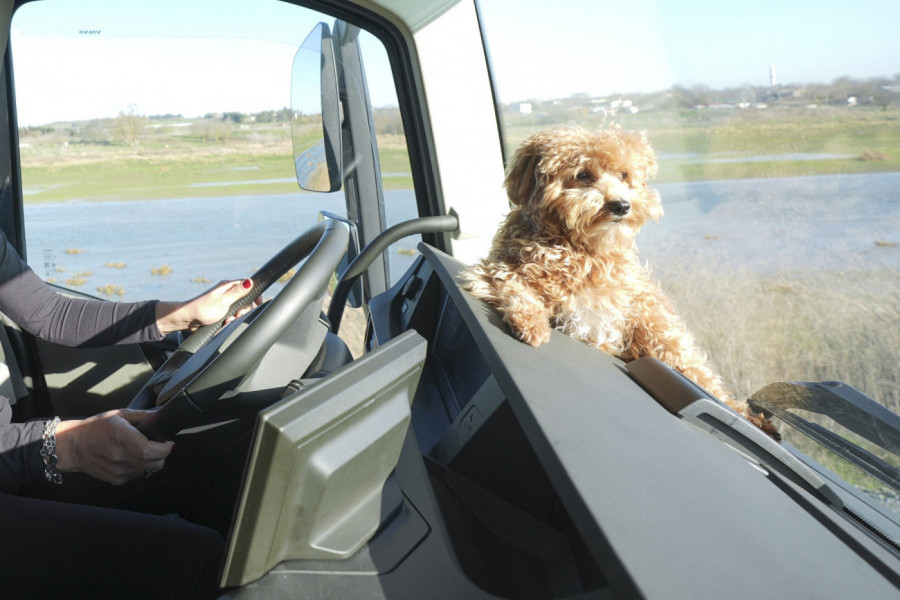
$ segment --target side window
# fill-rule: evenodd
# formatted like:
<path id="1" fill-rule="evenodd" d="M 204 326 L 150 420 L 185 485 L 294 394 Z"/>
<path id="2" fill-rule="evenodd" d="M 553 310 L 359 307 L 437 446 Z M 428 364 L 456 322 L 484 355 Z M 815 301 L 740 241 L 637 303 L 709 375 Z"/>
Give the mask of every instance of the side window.
<path id="1" fill-rule="evenodd" d="M 381 165 L 384 194 L 384 206 L 387 227 L 418 216 L 418 212 L 409 159 L 399 108 L 389 105 L 376 108 L 374 112 L 374 123 L 378 139 L 379 159 Z M 421 234 L 402 239 L 388 248 L 389 277 L 391 286 L 397 282 L 411 265 L 417 253 L 416 247 L 421 239 Z"/>
<path id="2" fill-rule="evenodd" d="M 478 4 L 489 47 L 507 160 L 527 135 L 557 125 L 579 125 L 591 130 L 612 127 L 644 131 L 655 148 L 660 172 L 651 184 L 661 195 L 665 216 L 646 225 L 637 237 L 638 248 L 704 349 L 739 398 L 746 398 L 770 382 L 842 380 L 895 411 L 900 411 L 900 372 L 897 355 L 900 344 L 900 121 L 900 76 L 896 75 L 897 38 L 890 24 L 895 8 L 882 15 L 842 5 L 818 6 L 814 19 L 805 5 L 790 2 L 772 11 L 746 10 L 737 4 L 711 13 L 706 5 L 678 3 L 599 3 L 580 15 L 536 3 L 511 12 L 506 2 L 483 0 Z M 594 16 L 607 23 L 641 23 L 639 29 L 613 26 L 598 38 Z"/>
<path id="3" fill-rule="evenodd" d="M 332 17 L 276 0 L 228 4 L 228 11 L 210 0 L 165 0 L 153 3 L 122 1 L 100 2 L 49 0 L 22 6 L 13 17 L 12 38 L 28 262 L 43 279 L 76 292 L 108 299 L 183 298 L 198 294 L 220 280 L 249 276 L 279 249 L 315 223 L 321 210 L 346 216 L 345 192 L 307 193 L 299 189 L 294 171 L 291 129 L 291 64 L 307 33 L 319 22 L 334 23 Z M 366 75 L 373 102 L 388 214 L 394 215 L 413 189 L 393 81 L 384 48 L 374 36 L 361 32 L 364 60 L 374 64 Z"/>
<path id="4" fill-rule="evenodd" d="M 383 191 L 385 226 L 390 227 L 404 221 L 419 216 L 404 128 L 387 56 L 382 45 L 371 36 L 362 36 L 360 42 L 367 75 L 367 85 L 373 108 L 373 125 L 375 130 Z M 422 235 L 414 235 L 397 242 L 388 248 L 389 285 L 396 283 L 411 265 L 417 253 L 416 247 Z"/>

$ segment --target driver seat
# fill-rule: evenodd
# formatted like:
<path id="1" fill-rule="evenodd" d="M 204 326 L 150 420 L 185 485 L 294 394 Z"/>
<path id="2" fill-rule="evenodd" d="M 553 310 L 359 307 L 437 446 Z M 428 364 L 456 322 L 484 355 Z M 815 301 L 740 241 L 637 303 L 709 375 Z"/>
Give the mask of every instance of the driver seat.
<path id="1" fill-rule="evenodd" d="M 20 402 L 32 394 L 26 383 L 26 379 L 17 356 L 26 356 L 23 334 L 20 328 L 4 314 L 0 312 L 0 394 L 8 399 L 13 410 L 17 421 L 27 420 L 39 416 L 30 402 Z"/>

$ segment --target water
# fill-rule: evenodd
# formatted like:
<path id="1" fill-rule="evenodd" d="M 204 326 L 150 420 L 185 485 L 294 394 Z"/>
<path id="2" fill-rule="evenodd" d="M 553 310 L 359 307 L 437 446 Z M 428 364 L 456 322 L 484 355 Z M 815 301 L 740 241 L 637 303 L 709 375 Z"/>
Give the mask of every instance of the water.
<path id="1" fill-rule="evenodd" d="M 241 278 L 251 274 L 288 242 L 314 224 L 320 209 L 344 215 L 343 194 L 299 194 L 95 203 L 87 202 L 29 205 L 25 208 L 29 263 L 44 278 L 53 277 L 59 282 L 89 272 L 79 289 L 94 294 L 97 288 L 111 283 L 124 289 L 123 299 L 165 298 L 178 299 L 194 296 L 221 279 Z M 726 268 L 740 266 L 763 271 L 810 269 L 841 270 L 900 266 L 900 173 L 875 175 L 827 176 L 756 180 L 721 181 L 657 185 L 667 215 L 658 223 L 649 223 L 637 237 L 642 256 L 658 270 L 673 261 L 709 261 Z M 389 225 L 416 216 L 416 203 L 412 190 L 384 192 Z M 405 240 L 388 250 L 394 278 L 402 274 L 415 258 L 404 252 L 415 248 L 416 240 Z M 172 270 L 167 276 L 150 275 L 151 269 L 166 265 Z M 104 266 L 109 262 L 127 262 L 125 269 Z M 82 251 L 68 255 L 66 249 Z"/>
<path id="2" fill-rule="evenodd" d="M 643 257 L 655 264 L 687 260 L 709 260 L 725 266 L 741 266 L 760 271 L 823 269 L 842 271 L 866 268 L 899 267 L 900 260 L 900 173 L 869 175 L 827 176 L 663 184 L 654 186 L 660 192 L 666 214 L 659 223 L 649 223 L 639 235 L 638 244 Z"/>
<path id="3" fill-rule="evenodd" d="M 194 296 L 220 280 L 242 278 L 250 275 L 287 244 L 316 223 L 319 211 L 328 211 L 341 216 L 346 215 L 343 194 L 297 194 L 116 202 L 75 202 L 29 205 L 25 209 L 28 262 L 41 277 L 66 285 L 65 280 L 76 277 L 87 281 L 74 288 L 92 294 L 108 284 L 122 288 L 125 294 L 114 298 L 128 300 L 153 298 L 180 299 Z M 410 190 L 385 193 L 388 225 L 416 216 L 415 194 Z M 389 249 L 391 268 L 396 278 L 406 270 L 415 258 L 397 249 L 413 249 L 418 241 L 405 239 Z M 165 266 L 171 271 L 166 275 L 151 275 L 151 270 Z M 107 263 L 126 263 L 125 268 L 115 268 Z"/>
<path id="4" fill-rule="evenodd" d="M 853 154 L 815 153 L 793 153 L 773 155 L 758 155 L 746 152 L 721 152 L 717 153 L 678 153 L 660 154 L 658 158 L 662 161 L 676 160 L 692 164 L 741 163 L 754 162 L 779 162 L 792 161 L 790 162 L 825 160 L 844 159 L 854 158 Z"/>

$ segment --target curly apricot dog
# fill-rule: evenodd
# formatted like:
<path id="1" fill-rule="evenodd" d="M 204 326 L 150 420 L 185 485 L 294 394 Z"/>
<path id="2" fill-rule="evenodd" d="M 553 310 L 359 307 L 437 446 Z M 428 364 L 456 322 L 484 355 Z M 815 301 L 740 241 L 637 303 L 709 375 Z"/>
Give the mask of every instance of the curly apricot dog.
<path id="1" fill-rule="evenodd" d="M 592 133 L 576 128 L 559 128 L 531 135 L 515 152 L 505 176 L 505 186 L 513 207 L 496 235 L 488 257 L 464 273 L 467 290 L 494 307 L 518 338 L 534 347 L 549 341 L 551 327 L 628 361 L 648 355 L 657 357 L 733 407 L 757 426 L 777 438 L 776 429 L 761 415 L 751 414 L 746 402 L 736 401 L 710 367 L 705 356 L 696 349 L 691 335 L 638 257 L 634 241 L 642 225 L 650 219 L 658 220 L 663 213 L 659 196 L 646 182 L 656 173 L 656 156 L 643 134 L 614 130 Z"/>

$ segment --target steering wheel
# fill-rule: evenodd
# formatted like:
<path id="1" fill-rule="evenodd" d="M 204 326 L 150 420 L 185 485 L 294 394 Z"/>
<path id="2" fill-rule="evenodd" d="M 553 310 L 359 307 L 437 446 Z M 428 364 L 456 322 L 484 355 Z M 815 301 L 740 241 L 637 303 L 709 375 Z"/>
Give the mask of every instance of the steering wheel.
<path id="1" fill-rule="evenodd" d="M 218 403 L 223 394 L 234 387 L 257 363 L 271 346 L 298 317 L 309 304 L 323 293 L 348 246 L 349 234 L 345 226 L 335 220 L 324 220 L 302 234 L 280 251 L 252 276 L 253 286 L 250 292 L 231 306 L 226 319 L 251 303 L 292 267 L 308 256 L 307 260 L 277 296 L 248 315 L 233 321 L 217 336 L 222 324 L 205 326 L 192 333 L 154 374 L 129 404 L 129 408 L 155 411 L 137 427 L 150 439 L 161 442 L 171 439 L 181 430 L 201 424 L 203 415 Z"/>

